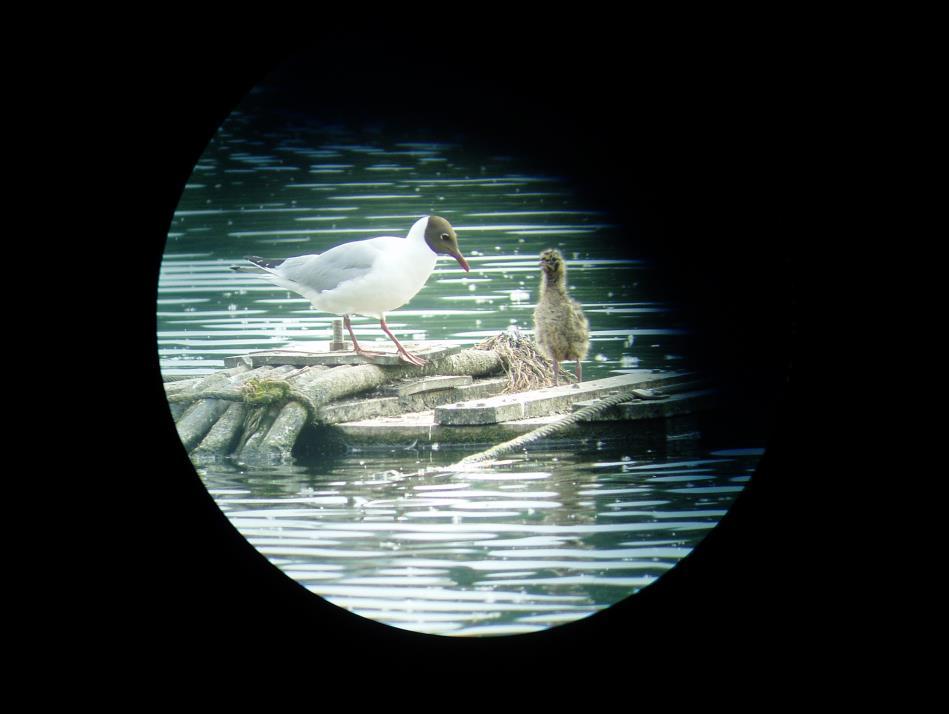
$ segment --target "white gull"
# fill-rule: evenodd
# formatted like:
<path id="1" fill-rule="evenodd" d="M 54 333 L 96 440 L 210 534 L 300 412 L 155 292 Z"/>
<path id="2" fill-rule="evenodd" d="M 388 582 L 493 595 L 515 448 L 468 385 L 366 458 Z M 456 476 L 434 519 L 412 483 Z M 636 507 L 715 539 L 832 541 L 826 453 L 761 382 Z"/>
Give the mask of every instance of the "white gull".
<path id="1" fill-rule="evenodd" d="M 299 256 L 280 260 L 266 260 L 253 255 L 245 258 L 257 267 L 231 266 L 234 271 L 252 272 L 308 299 L 314 307 L 322 311 L 342 315 L 357 355 L 374 356 L 381 354 L 364 350 L 357 341 L 350 322 L 350 315 L 357 314 L 378 318 L 383 330 L 395 344 L 402 359 L 418 366 L 426 364 L 424 359 L 407 351 L 387 327 L 385 314 L 405 304 L 421 290 L 434 269 L 437 255 L 449 255 L 455 258 L 465 271 L 469 271 L 469 265 L 460 251 L 454 229 L 447 220 L 438 216 L 425 216 L 416 221 L 405 238 L 384 236 L 341 244 L 322 253 Z"/>

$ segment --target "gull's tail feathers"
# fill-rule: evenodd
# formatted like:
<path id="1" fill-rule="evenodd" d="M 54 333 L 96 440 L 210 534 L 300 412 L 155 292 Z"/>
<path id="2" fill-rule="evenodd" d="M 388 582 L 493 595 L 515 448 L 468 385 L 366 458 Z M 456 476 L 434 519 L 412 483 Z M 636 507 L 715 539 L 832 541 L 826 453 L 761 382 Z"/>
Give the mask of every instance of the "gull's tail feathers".
<path id="1" fill-rule="evenodd" d="M 249 273 L 256 274 L 269 273 L 284 262 L 284 259 L 273 260 L 269 260 L 255 256 L 245 256 L 245 260 L 254 264 L 254 266 L 235 265 L 231 265 L 230 269 L 236 272 Z"/>

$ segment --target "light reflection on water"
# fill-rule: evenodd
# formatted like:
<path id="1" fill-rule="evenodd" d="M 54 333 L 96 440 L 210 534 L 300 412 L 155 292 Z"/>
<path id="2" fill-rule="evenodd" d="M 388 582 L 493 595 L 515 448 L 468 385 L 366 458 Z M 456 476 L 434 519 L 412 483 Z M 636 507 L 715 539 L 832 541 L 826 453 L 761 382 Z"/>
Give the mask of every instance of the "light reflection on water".
<path id="1" fill-rule="evenodd" d="M 588 616 L 647 586 L 682 559 L 727 511 L 737 491 L 753 470 L 761 450 L 742 449 L 729 456 L 690 458 L 705 454 L 698 442 L 680 443 L 673 451 L 641 448 L 603 440 L 561 451 L 553 442 L 487 469 L 440 471 L 431 467 L 451 464 L 461 453 L 358 452 L 301 465 L 251 470 L 231 464 L 200 468 L 204 483 L 238 531 L 285 573 L 311 591 L 350 611 L 395 626 L 428 633 L 459 635 L 498 635 L 533 631 Z"/>
<path id="2" fill-rule="evenodd" d="M 226 462 L 197 467 L 204 484 L 235 527 L 264 555 L 302 586 L 340 606 L 395 627 L 451 635 L 516 634 L 583 618 L 649 585 L 681 560 L 726 513 L 762 454 L 758 443 L 733 441 L 710 453 L 696 425 L 677 431 L 653 424 L 643 440 L 604 435 L 580 443 L 551 442 L 478 471 L 434 471 L 466 454 L 422 444 L 418 450 L 323 452 L 280 467 L 252 467 Z M 511 157 L 468 156 L 458 144 L 383 141 L 302 124 L 258 136 L 245 114 L 225 125 L 202 157 L 175 213 L 161 269 L 157 304 L 159 359 L 165 375 L 208 373 L 222 367 L 225 357 L 306 340 L 329 340 L 333 316 L 313 311 L 306 300 L 250 275 L 234 273 L 228 267 L 251 253 L 274 258 L 322 251 L 341 242 L 385 234 L 403 235 L 420 215 L 434 212 L 452 221 L 472 269 L 467 275 L 451 260 L 440 260 L 425 289 L 387 321 L 399 339 L 430 339 L 471 345 L 515 325 L 529 336 L 539 276 L 536 258 L 543 248 L 558 247 L 567 260 L 570 294 L 584 305 L 593 333 L 584 378 L 609 377 L 628 369 L 689 369 L 690 332 L 663 296 L 660 279 L 635 253 L 634 237 L 594 207 L 578 206 L 563 178 L 526 174 Z M 361 341 L 386 340 L 376 320 L 356 316 L 352 324 Z"/>

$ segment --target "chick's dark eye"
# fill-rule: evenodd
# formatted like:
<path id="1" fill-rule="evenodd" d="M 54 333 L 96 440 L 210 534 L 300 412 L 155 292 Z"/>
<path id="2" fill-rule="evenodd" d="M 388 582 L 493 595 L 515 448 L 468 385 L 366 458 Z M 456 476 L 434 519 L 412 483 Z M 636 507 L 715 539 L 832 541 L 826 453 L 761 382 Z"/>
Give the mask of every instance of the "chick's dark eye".
<path id="1" fill-rule="evenodd" d="M 441 234 L 441 239 L 444 240 L 449 240 L 450 236 L 448 235 L 450 234 L 445 233 Z"/>

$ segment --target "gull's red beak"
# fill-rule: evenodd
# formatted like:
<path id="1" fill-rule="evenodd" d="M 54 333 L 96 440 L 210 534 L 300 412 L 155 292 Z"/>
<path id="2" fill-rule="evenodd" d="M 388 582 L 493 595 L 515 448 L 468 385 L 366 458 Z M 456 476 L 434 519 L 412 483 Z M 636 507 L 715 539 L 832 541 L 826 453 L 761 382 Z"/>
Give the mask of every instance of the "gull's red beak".
<path id="1" fill-rule="evenodd" d="M 464 257 L 460 252 L 451 251 L 450 253 L 456 260 L 466 272 L 470 272 L 470 267 L 468 263 Z"/>

